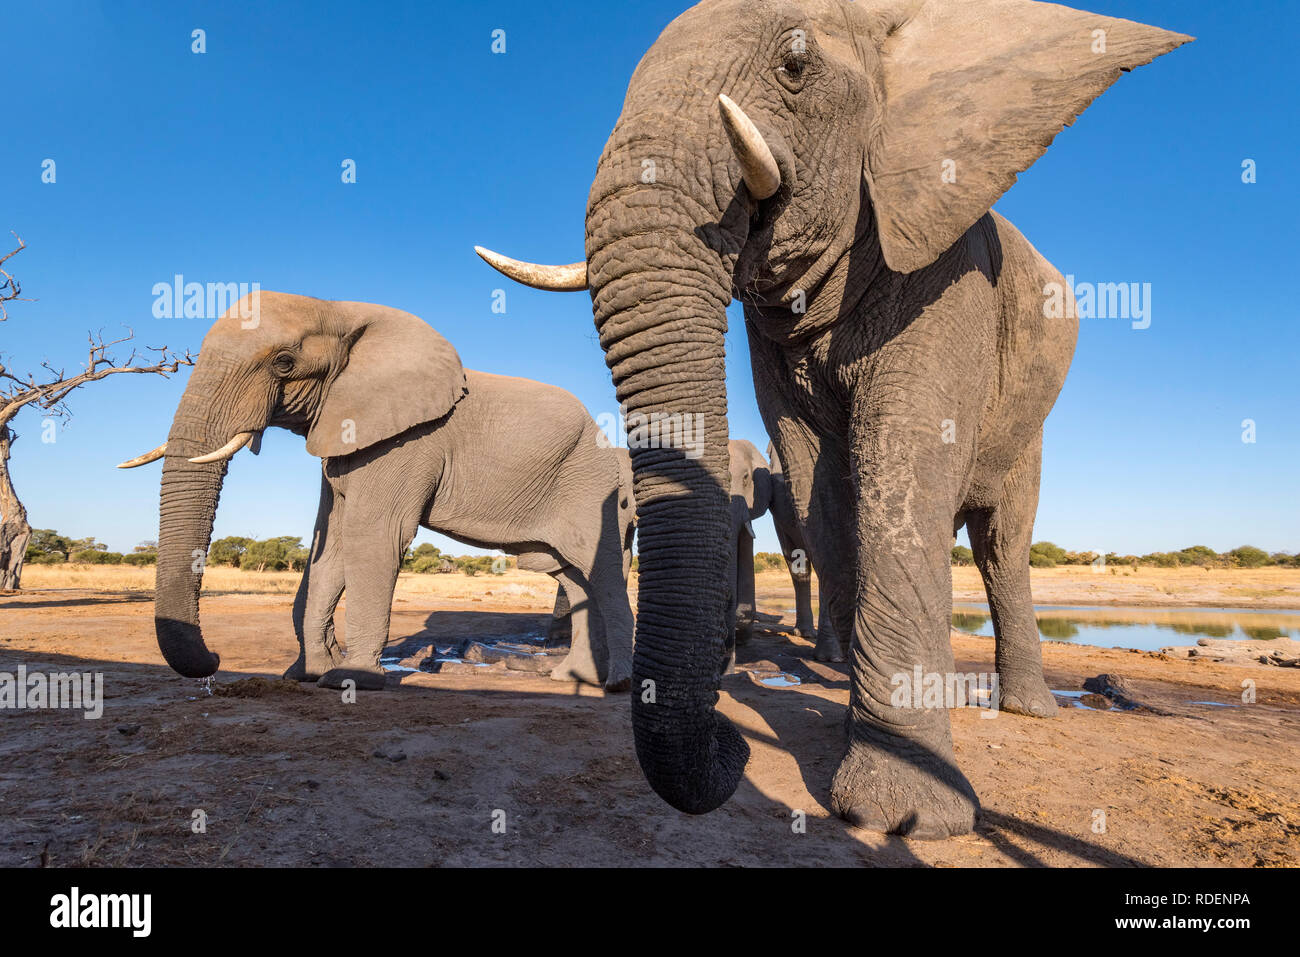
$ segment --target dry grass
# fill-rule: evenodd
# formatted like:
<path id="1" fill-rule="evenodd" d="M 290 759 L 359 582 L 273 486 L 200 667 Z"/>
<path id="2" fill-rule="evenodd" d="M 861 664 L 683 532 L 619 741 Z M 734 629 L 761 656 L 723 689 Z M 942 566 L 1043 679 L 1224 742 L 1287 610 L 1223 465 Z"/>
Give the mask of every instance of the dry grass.
<path id="1" fill-rule="evenodd" d="M 1070 566 L 1032 570 L 1033 593 L 1037 604 L 1231 607 L 1300 609 L 1300 568 L 1230 569 L 1177 568 L 1173 569 L 1115 567 L 1099 574 L 1089 567 Z M 396 598 L 419 596 L 457 602 L 549 606 L 554 600 L 555 584 L 548 575 L 511 569 L 501 576 L 484 573 L 473 577 L 458 573 L 426 575 L 403 573 L 399 579 Z M 155 569 L 124 566 L 67 565 L 30 565 L 24 570 L 23 590 L 76 589 L 117 592 L 152 592 Z M 228 567 L 209 567 L 204 574 L 204 594 L 294 594 L 302 576 L 297 572 L 247 572 Z M 963 602 L 981 602 L 986 600 L 978 570 L 972 567 L 953 568 L 953 599 Z M 771 570 L 758 575 L 758 593 L 771 596 L 789 591 L 789 576 L 784 570 Z"/>
<path id="2" fill-rule="evenodd" d="M 482 573 L 472 577 L 459 572 L 444 574 L 401 573 L 396 594 L 398 598 L 409 596 L 431 597 L 453 601 L 477 601 L 486 597 L 517 604 L 541 603 L 548 606 L 554 601 L 556 586 L 550 575 L 511 569 L 500 575 Z M 155 568 L 145 567 L 66 564 L 62 565 L 29 565 L 23 570 L 23 590 L 82 589 L 111 592 L 152 592 L 155 584 Z M 204 571 L 203 594 L 295 594 L 302 572 L 252 572 L 225 566 L 211 566 Z"/>

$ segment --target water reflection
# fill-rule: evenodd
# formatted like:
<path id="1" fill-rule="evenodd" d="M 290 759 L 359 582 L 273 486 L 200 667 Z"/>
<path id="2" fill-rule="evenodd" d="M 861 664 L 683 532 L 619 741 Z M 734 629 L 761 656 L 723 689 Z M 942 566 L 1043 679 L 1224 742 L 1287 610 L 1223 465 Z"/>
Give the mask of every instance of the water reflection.
<path id="1" fill-rule="evenodd" d="M 1190 608 L 1167 609 L 1151 608 L 1041 606 L 1035 609 L 1041 638 L 1105 647 L 1120 647 L 1154 651 L 1163 647 L 1195 645 L 1200 638 L 1247 640 L 1265 640 L 1282 637 L 1300 640 L 1300 611 L 1259 611 L 1242 609 Z M 952 620 L 955 630 L 991 637 L 994 629 L 986 605 L 961 604 L 955 605 Z"/>

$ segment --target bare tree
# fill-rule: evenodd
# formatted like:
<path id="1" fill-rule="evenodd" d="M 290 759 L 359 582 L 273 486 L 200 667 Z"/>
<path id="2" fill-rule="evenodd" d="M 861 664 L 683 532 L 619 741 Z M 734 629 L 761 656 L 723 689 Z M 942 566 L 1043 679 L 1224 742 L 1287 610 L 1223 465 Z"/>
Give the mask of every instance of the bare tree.
<path id="1" fill-rule="evenodd" d="M 193 366 L 195 358 L 188 350 L 181 356 L 164 347 L 146 347 L 147 357 L 134 350 L 121 365 L 112 356 L 113 348 L 134 339 L 130 329 L 124 337 L 106 342 L 100 335 L 90 333 L 88 357 L 80 372 L 70 375 L 43 362 L 41 374 L 16 375 L 0 363 L 0 591 L 19 589 L 26 551 L 31 532 L 26 511 L 14 488 L 9 469 L 10 449 L 19 436 L 9 426 L 21 409 L 31 406 L 45 410 L 48 416 L 66 419 L 70 413 L 64 401 L 72 391 L 87 384 L 120 374 L 152 374 L 166 377 L 184 365 Z M 0 322 L 7 318 L 3 303 L 21 300 L 21 286 L 4 268 L 5 262 L 26 247 L 15 234 L 19 246 L 0 259 Z M 147 366 L 138 363 L 151 358 L 155 361 Z"/>

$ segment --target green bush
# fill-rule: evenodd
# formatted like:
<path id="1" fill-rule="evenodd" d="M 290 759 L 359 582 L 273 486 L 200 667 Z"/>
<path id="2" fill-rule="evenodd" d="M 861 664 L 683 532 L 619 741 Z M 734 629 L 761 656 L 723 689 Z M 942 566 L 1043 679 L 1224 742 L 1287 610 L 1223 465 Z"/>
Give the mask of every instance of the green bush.
<path id="1" fill-rule="evenodd" d="M 298 537 L 282 536 L 275 538 L 253 542 L 244 549 L 239 561 L 239 567 L 244 570 L 262 571 L 271 570 L 300 570 L 304 567 L 309 555 Z"/>
<path id="2" fill-rule="evenodd" d="M 1183 565 L 1206 566 L 1218 564 L 1221 557 L 1212 549 L 1206 546 L 1199 545 L 1182 549 L 1178 553 L 1180 561 Z"/>
<path id="3" fill-rule="evenodd" d="M 1253 546 L 1243 545 L 1227 553 L 1225 557 L 1238 567 L 1247 568 L 1259 568 L 1270 564 L 1271 560 L 1268 554 L 1262 550 Z"/>
<path id="4" fill-rule="evenodd" d="M 779 553 L 763 552 L 759 552 L 754 554 L 754 566 L 755 572 L 761 572 L 776 569 L 784 569 L 786 566 L 786 561 L 783 555 Z"/>
<path id="5" fill-rule="evenodd" d="M 122 556 L 122 563 L 134 566 L 149 566 L 156 565 L 158 556 L 156 552 L 135 552 Z"/>
<path id="6" fill-rule="evenodd" d="M 93 548 L 86 548 L 75 552 L 69 557 L 71 562 L 82 564 L 105 564 L 112 565 L 121 563 L 123 559 L 122 554 Z"/>
<path id="7" fill-rule="evenodd" d="M 234 567 L 241 567 L 242 556 L 249 545 L 253 544 L 253 540 L 245 537 L 231 536 L 213 542 L 208 553 L 208 564 L 215 565 L 228 565 Z"/>
<path id="8" fill-rule="evenodd" d="M 1053 567 L 1064 562 L 1067 554 L 1064 549 L 1051 542 L 1039 542 L 1030 546 L 1030 563 L 1031 567 L 1048 568 Z"/>
<path id="9" fill-rule="evenodd" d="M 33 529 L 25 553 L 25 561 L 36 564 L 57 564 L 67 561 L 70 553 L 74 550 L 72 541 L 51 529 Z"/>
<path id="10" fill-rule="evenodd" d="M 974 564 L 974 558 L 972 550 L 965 546 L 958 545 L 953 547 L 951 551 L 950 561 L 952 565 L 959 566 L 969 566 Z"/>

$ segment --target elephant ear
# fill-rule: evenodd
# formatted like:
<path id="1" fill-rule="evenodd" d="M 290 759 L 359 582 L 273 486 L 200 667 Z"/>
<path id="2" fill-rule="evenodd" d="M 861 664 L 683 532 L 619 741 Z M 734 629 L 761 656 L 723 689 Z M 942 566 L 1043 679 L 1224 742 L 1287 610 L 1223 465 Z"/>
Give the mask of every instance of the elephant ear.
<path id="1" fill-rule="evenodd" d="M 345 366 L 329 387 L 319 413 L 308 434 L 307 447 L 310 454 L 321 457 L 348 455 L 421 424 L 444 418 L 466 392 L 466 375 L 454 347 L 424 321 L 406 312 L 372 304 L 343 302 L 334 304 L 350 345 Z"/>
<path id="2" fill-rule="evenodd" d="M 882 113 L 867 148 L 866 176 L 886 262 L 894 271 L 911 272 L 931 264 L 991 208 L 994 203 L 1047 148 L 1054 138 L 1122 74 L 1190 41 L 1191 37 L 1136 23 L 1031 0 L 913 0 L 900 6 L 879 43 Z"/>

